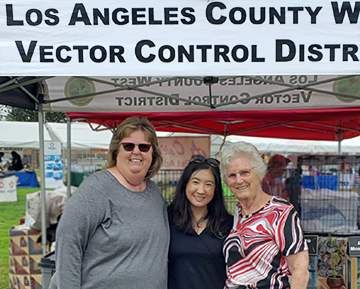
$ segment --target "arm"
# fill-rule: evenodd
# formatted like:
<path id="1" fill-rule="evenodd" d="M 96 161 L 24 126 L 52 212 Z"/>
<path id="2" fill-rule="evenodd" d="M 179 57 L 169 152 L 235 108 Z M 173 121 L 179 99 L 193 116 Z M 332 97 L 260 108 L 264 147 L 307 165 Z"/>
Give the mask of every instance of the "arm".
<path id="1" fill-rule="evenodd" d="M 292 275 L 291 280 L 291 289 L 306 289 L 308 284 L 309 278 L 309 273 L 308 269 L 309 263 L 309 257 L 307 249 L 306 251 L 302 251 L 292 255 L 286 256 L 285 257 L 289 267 L 289 269 Z"/>
<path id="2" fill-rule="evenodd" d="M 80 289 L 82 282 L 82 260 L 88 243 L 102 219 L 102 214 L 104 214 L 103 203 L 100 194 L 97 200 L 94 192 L 84 185 L 81 189 L 79 188 L 75 195 L 67 202 L 66 207 L 59 223 L 56 234 L 56 271 L 55 275 L 57 287 L 54 288 L 63 289 L 71 288 L 74 289 Z"/>
<path id="3" fill-rule="evenodd" d="M 289 206 L 287 210 L 283 212 L 282 217 L 285 219 L 280 221 L 281 229 L 279 232 L 279 246 L 284 257 L 287 262 L 288 267 L 291 275 L 290 283 L 291 285 L 291 289 L 306 289 L 308 284 L 309 276 L 308 268 L 309 264 L 309 260 L 308 249 L 306 242 L 304 239 L 299 217 L 293 206 Z"/>

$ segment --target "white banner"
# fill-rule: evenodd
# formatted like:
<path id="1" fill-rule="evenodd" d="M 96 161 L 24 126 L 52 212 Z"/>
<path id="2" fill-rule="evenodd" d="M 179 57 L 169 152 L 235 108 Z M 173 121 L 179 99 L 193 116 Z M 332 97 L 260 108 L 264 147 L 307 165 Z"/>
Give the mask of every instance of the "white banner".
<path id="1" fill-rule="evenodd" d="M 204 84 L 203 78 L 179 78 L 161 82 L 162 77 L 105 77 L 91 78 L 57 77 L 47 80 L 44 86 L 44 91 L 46 98 L 55 101 L 65 97 L 70 100 L 51 103 L 51 110 L 94 112 L 100 111 L 105 112 L 157 112 L 204 111 L 272 110 L 281 109 L 299 109 L 349 107 L 360 106 L 360 76 L 345 78 L 333 81 L 336 77 L 321 75 L 292 75 L 288 76 L 274 75 L 270 76 L 219 78 L 219 81 L 211 86 L 211 98 L 209 85 Z M 70 97 L 87 94 L 91 96 L 74 99 Z M 344 94 L 353 96 L 353 98 L 339 96 Z M 302 85 L 305 89 L 296 89 Z"/>
<path id="2" fill-rule="evenodd" d="M 140 75 L 153 76 L 188 76 L 211 75 L 223 76 L 238 75 L 273 75 L 360 74 L 359 58 L 360 32 L 359 17 L 360 1 L 349 1 L 311 0 L 298 1 L 292 0 L 245 0 L 240 2 L 234 0 L 216 1 L 192 0 L 170 1 L 126 0 L 122 1 L 108 0 L 98 1 L 92 0 L 76 1 L 10 0 L 0 4 L 0 75 L 5 76 L 90 76 L 136 76 Z"/>

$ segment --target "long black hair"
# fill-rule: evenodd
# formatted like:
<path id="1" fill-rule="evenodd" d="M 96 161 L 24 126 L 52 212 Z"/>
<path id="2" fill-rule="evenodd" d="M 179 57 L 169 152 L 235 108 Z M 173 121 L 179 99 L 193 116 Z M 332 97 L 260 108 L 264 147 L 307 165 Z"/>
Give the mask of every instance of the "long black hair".
<path id="1" fill-rule="evenodd" d="M 214 196 L 207 206 L 208 212 L 204 219 L 208 220 L 206 228 L 207 231 L 220 238 L 227 236 L 231 228 L 228 225 L 229 215 L 224 204 L 223 193 L 219 165 L 217 160 L 213 159 L 208 159 L 202 158 L 203 161 L 191 161 L 185 168 L 178 182 L 175 192 L 174 198 L 168 208 L 169 216 L 176 226 L 186 233 L 194 233 L 193 223 L 194 217 L 191 209 L 191 205 L 186 195 L 186 187 L 192 175 L 201 170 L 210 170 L 215 178 L 215 189 Z"/>

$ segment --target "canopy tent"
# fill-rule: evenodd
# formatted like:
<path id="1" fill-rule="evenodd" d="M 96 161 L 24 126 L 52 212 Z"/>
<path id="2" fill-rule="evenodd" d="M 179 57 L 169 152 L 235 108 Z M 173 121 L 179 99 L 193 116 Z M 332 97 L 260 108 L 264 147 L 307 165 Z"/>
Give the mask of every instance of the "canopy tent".
<path id="1" fill-rule="evenodd" d="M 0 135 L 5 136 L 0 139 L 0 147 L 33 148 L 39 149 L 40 146 L 39 141 L 39 124 L 34 122 L 20 122 L 0 121 Z M 103 148 L 108 148 L 112 133 L 108 131 L 93 132 L 87 124 L 83 123 L 73 123 L 71 127 L 72 136 L 71 141 L 71 148 L 78 149 Z M 57 141 L 61 142 L 63 148 L 67 148 L 67 125 L 63 123 L 45 123 L 44 140 L 49 141 Z"/>
<path id="2" fill-rule="evenodd" d="M 102 1 L 88 0 L 78 3 L 68 0 L 50 3 L 39 0 L 28 2 L 13 0 L 0 6 L 0 28 L 0 103 L 39 110 L 39 123 L 40 147 L 43 140 L 43 110 L 58 110 L 72 112 L 126 112 L 130 115 L 153 112 L 168 118 L 176 112 L 182 112 L 188 118 L 179 122 L 189 131 L 193 125 L 201 125 L 209 129 L 213 127 L 224 135 L 228 134 L 228 127 L 236 125 L 234 133 L 254 135 L 256 130 L 273 126 L 278 129 L 266 129 L 263 135 L 273 136 L 280 127 L 283 132 L 282 137 L 297 137 L 301 130 L 289 130 L 290 126 L 300 124 L 309 131 L 319 130 L 310 123 L 315 121 L 305 115 L 316 109 L 317 119 L 324 126 L 334 125 L 333 121 L 344 108 L 348 113 L 348 119 L 343 115 L 337 118 L 331 134 L 317 132 L 318 139 L 337 140 L 349 138 L 360 134 L 357 115 L 360 95 L 359 38 L 360 27 L 358 23 L 360 3 L 353 0 L 343 2 L 316 0 L 302 1 L 301 6 L 292 0 L 282 1 L 242 1 L 240 5 L 236 0 L 216 1 L 157 1 L 153 3 L 143 0 L 121 2 L 109 0 Z M 42 188 L 42 208 L 45 213 L 45 188 Z M 258 90 L 250 92 L 246 90 L 251 81 Z M 253 132 L 248 131 L 240 124 L 245 120 Z M 110 86 L 108 90 L 98 90 L 99 84 Z M 188 122 L 202 116 L 202 123 Z M 272 76 L 260 81 L 255 76 Z M 268 123 L 268 117 L 273 117 L 273 123 Z M 258 118 L 250 119 L 251 114 L 256 114 Z M 173 131 L 180 126 L 172 124 Z M 318 76 L 314 81 L 308 76 Z M 88 77 L 79 79 L 68 76 Z M 325 116 L 332 112 L 331 119 Z M 229 122 L 223 126 L 221 121 Z"/>
<path id="3" fill-rule="evenodd" d="M 228 135 L 241 135 L 265 137 L 339 141 L 359 135 L 360 121 L 360 76 L 302 76 L 275 76 L 253 77 L 248 76 L 220 77 L 218 83 L 214 83 L 209 86 L 204 79 L 198 79 L 182 77 L 176 78 L 161 78 L 153 82 L 151 77 L 145 78 L 124 77 L 120 79 L 107 77 L 84 77 L 78 78 L 70 77 L 56 77 L 38 83 L 44 94 L 37 95 L 43 102 L 35 103 L 34 107 L 41 103 L 44 110 L 71 111 L 67 115 L 72 119 L 82 119 L 100 125 L 94 130 L 112 129 L 128 116 L 136 114 L 151 119 L 159 131 L 189 132 Z M 5 83 L 14 82 L 3 76 L 4 84 L 2 90 L 6 91 L 15 85 L 6 86 Z M 295 80 L 308 83 L 302 85 L 292 84 Z M 117 81 L 136 84 L 116 84 Z M 36 98 L 25 97 L 25 102 Z M 5 103 L 9 98 L 3 97 Z M 18 106 L 23 106 L 19 101 Z"/>
<path id="4" fill-rule="evenodd" d="M 14 1 L 4 7 L 4 13 L 0 20 L 3 41 L 0 47 L 0 103 L 34 109 L 74 112 L 120 112 L 126 114 L 103 116 L 96 122 L 112 127 L 116 124 L 109 124 L 111 116 L 115 122 L 135 113 L 148 116 L 159 123 L 158 129 L 191 132 L 214 133 L 224 135 L 238 134 L 256 136 L 339 141 L 359 135 L 360 84 L 359 39 L 353 35 L 359 35 L 359 2 L 353 1 L 340 2 L 315 0 L 303 2 L 300 8 L 291 1 L 243 1 L 240 7 L 238 1 L 228 0 L 223 2 L 189 1 L 158 1 L 150 6 L 143 0 L 121 2 L 121 7 L 111 0 L 100 3 L 90 0 L 75 4 L 68 0 L 46 6 L 41 0 L 30 4 Z M 13 100 L 8 93 L 23 94 L 24 98 Z M 53 11 L 55 15 L 45 15 L 43 20 L 41 11 Z M 121 40 L 114 38 L 108 35 L 121 35 Z M 258 39 L 253 35 L 267 35 Z"/>
<path id="5" fill-rule="evenodd" d="M 243 111 L 209 112 L 160 112 L 136 113 L 136 115 L 147 117 L 154 125 L 157 131 L 164 131 L 198 133 L 216 134 L 224 136 L 233 135 L 264 137 L 296 139 L 311 140 L 322 140 L 339 141 L 360 135 L 360 107 L 353 108 L 316 109 L 300 110 L 291 110 Z M 113 129 L 119 125 L 125 118 L 135 114 L 123 112 L 124 113 L 67 113 L 67 116 L 73 119 L 91 122 L 94 129 L 101 129 L 106 128 Z"/>
<path id="6" fill-rule="evenodd" d="M 312 154 L 338 154 L 338 143 L 333 141 L 315 141 L 303 140 L 281 139 L 253 137 L 239 136 L 229 136 L 226 140 L 230 142 L 243 141 L 248 142 L 257 147 L 260 153 L 277 153 L 287 155 Z M 353 138 L 342 141 L 341 146 L 342 154 L 358 154 L 360 150 L 360 137 Z M 215 155 L 220 151 L 222 141 L 212 138 L 212 154 Z M 219 137 L 217 138 L 221 139 L 223 138 Z"/>

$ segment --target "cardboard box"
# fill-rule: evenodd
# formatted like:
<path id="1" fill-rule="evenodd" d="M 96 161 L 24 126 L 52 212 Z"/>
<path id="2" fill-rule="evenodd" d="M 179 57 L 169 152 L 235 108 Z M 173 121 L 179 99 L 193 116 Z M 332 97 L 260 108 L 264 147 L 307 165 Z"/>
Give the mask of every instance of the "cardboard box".
<path id="1" fill-rule="evenodd" d="M 0 174 L 0 202 L 13 202 L 17 201 L 17 193 L 16 178 L 15 173 L 9 173 L 5 174 Z"/>

